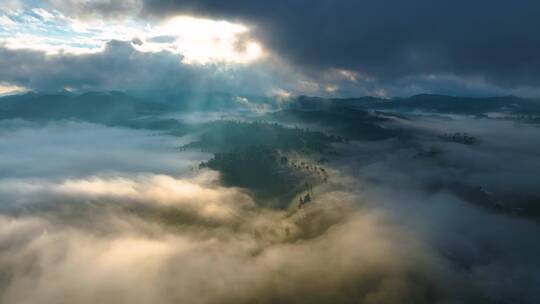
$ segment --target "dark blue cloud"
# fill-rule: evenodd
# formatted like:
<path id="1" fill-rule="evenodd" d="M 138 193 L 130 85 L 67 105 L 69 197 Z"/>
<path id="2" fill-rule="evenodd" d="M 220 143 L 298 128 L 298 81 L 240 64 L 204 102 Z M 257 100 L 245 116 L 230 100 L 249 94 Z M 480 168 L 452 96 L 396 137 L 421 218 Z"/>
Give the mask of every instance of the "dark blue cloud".
<path id="1" fill-rule="evenodd" d="M 225 1 L 217 0 L 145 0 L 145 12 L 153 15 L 188 13 L 245 22 L 255 27 L 256 36 L 262 38 L 266 46 L 306 69 L 337 68 L 358 70 L 384 80 L 393 80 L 421 74 L 448 74 L 460 76 L 481 76 L 491 83 L 507 88 L 522 86 L 540 86 L 540 17 L 540 2 L 535 0 L 509 1 L 505 0 L 445 1 L 421 0 L 365 0 L 361 1 L 339 0 L 286 0 L 264 1 L 240 0 Z"/>
<path id="2" fill-rule="evenodd" d="M 218 63 L 201 65 L 182 63 L 181 56 L 165 51 L 154 53 L 141 52 L 134 48 L 133 42 L 113 40 L 107 43 L 103 51 L 87 54 L 69 54 L 47 55 L 43 51 L 25 50 L 12 50 L 0 47 L 0 81 L 39 91 L 55 91 L 67 88 L 79 91 L 98 90 L 148 91 L 166 93 L 188 91 L 230 92 L 237 94 L 259 94 L 269 92 L 277 88 L 286 87 L 288 82 L 292 85 L 291 80 L 267 63 L 262 62 L 251 65 L 226 66 Z"/>
<path id="3" fill-rule="evenodd" d="M 192 15 L 241 23 L 251 28 L 248 37 L 260 42 L 273 57 L 268 60 L 234 68 L 216 65 L 202 66 L 191 66 L 179 63 L 179 57 L 166 52 L 147 54 L 136 51 L 128 44 L 116 46 L 114 41 L 101 53 L 77 56 L 66 54 L 47 56 L 40 52 L 0 49 L 0 81 L 25 86 L 32 89 L 67 87 L 102 89 L 119 89 L 149 87 L 153 90 L 204 88 L 208 90 L 245 91 L 265 93 L 270 89 L 282 89 L 302 94 L 331 94 L 343 96 L 372 95 L 401 96 L 422 93 L 439 93 L 476 96 L 513 94 L 532 96 L 540 96 L 540 17 L 540 2 L 533 0 L 510 1 L 498 0 L 453 1 L 413 0 L 406 1 L 396 0 L 284 0 L 266 1 L 244 0 L 136 0 L 96 1 L 54 0 L 35 5 L 59 10 L 69 18 L 115 18 L 120 23 L 123 17 L 133 21 L 136 15 L 144 22 L 154 23 L 172 15 Z M 174 37 L 156 36 L 152 38 L 133 37 L 132 43 L 138 45 L 147 42 L 170 43 Z M 357 72 L 358 82 L 339 75 L 340 71 Z"/>

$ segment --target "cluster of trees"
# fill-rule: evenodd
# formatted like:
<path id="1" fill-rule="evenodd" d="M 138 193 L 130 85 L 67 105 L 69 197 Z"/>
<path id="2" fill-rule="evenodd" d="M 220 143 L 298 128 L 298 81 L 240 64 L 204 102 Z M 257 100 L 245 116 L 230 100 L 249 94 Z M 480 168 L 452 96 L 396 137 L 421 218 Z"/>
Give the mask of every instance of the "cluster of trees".
<path id="1" fill-rule="evenodd" d="M 446 133 L 440 136 L 440 138 L 446 141 L 449 141 L 462 144 L 469 145 L 474 144 L 478 142 L 477 138 L 469 134 L 456 132 L 457 133 Z"/>
<path id="2" fill-rule="evenodd" d="M 262 145 L 250 146 L 250 147 L 229 152 L 223 152 L 215 153 L 213 158 L 206 162 L 200 163 L 200 168 L 209 168 L 221 172 L 222 181 L 225 185 L 245 188 L 251 191 L 254 196 L 260 201 L 268 201 L 275 200 L 271 204 L 277 207 L 284 207 L 291 198 L 295 196 L 303 180 L 303 176 L 290 167 L 286 159 L 277 149 L 273 149 Z"/>
<path id="3" fill-rule="evenodd" d="M 322 132 L 312 131 L 308 129 L 296 128 L 288 128 L 276 123 L 252 122 L 230 121 L 215 121 L 205 125 L 198 141 L 189 144 L 182 148 L 197 148 L 205 151 L 216 152 L 232 151 L 247 148 L 253 146 L 265 146 L 270 148 L 288 151 L 292 150 L 309 152 L 310 151 L 322 152 L 332 147 L 330 143 L 341 141 L 339 137 L 329 136 Z"/>
<path id="4" fill-rule="evenodd" d="M 268 119 L 288 123 L 305 123 L 323 126 L 326 128 L 330 128 L 337 134 L 333 136 L 334 141 L 347 142 L 351 139 L 358 140 L 381 140 L 404 135 L 396 130 L 383 127 L 379 124 L 389 121 L 389 119 L 371 111 L 360 110 L 346 106 L 330 106 L 332 107 L 309 111 L 290 109 L 270 114 Z"/>
<path id="5" fill-rule="evenodd" d="M 213 158 L 200 164 L 199 168 L 209 168 L 220 172 L 224 184 L 248 189 L 260 201 L 267 202 L 274 207 L 286 207 L 291 200 L 299 194 L 306 191 L 305 184 L 313 184 L 328 181 L 328 173 L 320 164 L 288 157 L 297 153 L 301 155 L 316 154 L 332 155 L 337 154 L 331 143 L 346 141 L 340 136 L 333 136 L 303 128 L 289 128 L 277 123 L 230 121 L 215 121 L 204 125 L 198 141 L 189 144 L 180 148 L 181 150 L 194 149 L 214 153 Z M 311 200 L 311 197 L 303 202 Z"/>
<path id="6" fill-rule="evenodd" d="M 274 207 L 286 207 L 291 200 L 300 193 L 306 191 L 306 184 L 310 190 L 314 183 L 327 181 L 328 175 L 325 169 L 317 165 L 310 164 L 305 161 L 292 161 L 280 150 L 261 145 L 257 145 L 242 149 L 238 149 L 234 151 L 215 153 L 213 158 L 200 164 L 199 168 L 209 168 L 221 172 L 222 180 L 225 185 L 246 188 L 260 201 L 267 202 Z"/>
<path id="7" fill-rule="evenodd" d="M 301 170 L 308 173 L 320 178 L 322 181 L 326 182 L 328 179 L 328 174 L 324 168 L 318 165 L 310 163 L 305 161 L 301 161 L 297 162 L 294 161 L 289 164 L 295 169 L 300 170 Z"/>
<path id="8" fill-rule="evenodd" d="M 441 151 L 438 149 L 434 147 L 431 147 L 427 148 L 423 148 L 418 151 L 415 155 L 414 157 L 417 158 L 430 158 L 435 157 L 440 154 Z"/>

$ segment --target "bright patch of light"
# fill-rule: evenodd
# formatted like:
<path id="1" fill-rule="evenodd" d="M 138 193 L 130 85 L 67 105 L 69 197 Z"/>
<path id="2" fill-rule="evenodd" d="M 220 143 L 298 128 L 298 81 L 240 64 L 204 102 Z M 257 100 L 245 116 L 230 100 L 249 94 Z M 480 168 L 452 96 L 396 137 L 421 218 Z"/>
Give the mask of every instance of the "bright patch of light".
<path id="1" fill-rule="evenodd" d="M 8 95 L 22 93 L 28 91 L 26 88 L 15 85 L 7 84 L 0 83 L 0 96 L 4 95 Z"/>
<path id="2" fill-rule="evenodd" d="M 352 71 L 346 70 L 338 70 L 338 73 L 342 76 L 348 80 L 352 82 L 357 82 L 358 80 L 358 74 Z"/>
<path id="3" fill-rule="evenodd" d="M 167 51 L 179 55 L 184 63 L 204 63 L 217 62 L 248 63 L 259 59 L 263 54 L 262 46 L 256 41 L 249 38 L 249 28 L 242 24 L 185 16 L 178 16 L 155 24 L 138 22 L 134 20 L 113 21 L 99 20 L 80 20 L 68 17 L 57 11 L 44 8 L 34 8 L 30 10 L 16 11 L 0 11 L 0 44 L 11 49 L 26 49 L 43 51 L 50 55 L 62 53 L 81 54 L 101 52 L 107 42 L 113 40 L 134 41 L 133 47 L 142 52 L 156 52 Z"/>
<path id="4" fill-rule="evenodd" d="M 329 93 L 334 93 L 340 88 L 336 85 L 329 85 L 325 87 L 325 91 Z"/>
<path id="5" fill-rule="evenodd" d="M 0 26 L 3 27 L 11 27 L 16 25 L 16 23 L 8 17 L 6 16 L 0 16 Z"/>
<path id="6" fill-rule="evenodd" d="M 388 98 L 388 93 L 383 89 L 378 89 L 376 90 L 371 94 L 377 97 L 384 98 Z"/>
<path id="7" fill-rule="evenodd" d="M 227 62 L 245 63 L 258 59 L 262 54 L 262 49 L 259 43 L 245 38 L 249 31 L 249 29 L 243 25 L 228 22 L 197 18 L 186 16 L 179 16 L 170 19 L 150 29 L 149 33 L 145 33 L 143 37 L 138 37 L 142 40 L 142 44 L 134 46 L 141 51 L 151 51 L 155 52 L 165 50 L 182 55 L 184 63 L 205 63 L 218 61 Z M 163 42 L 158 39 L 170 39 L 171 41 Z"/>
<path id="8" fill-rule="evenodd" d="M 270 95 L 273 96 L 277 97 L 280 101 L 289 99 L 293 96 L 292 93 L 286 90 L 282 89 L 277 89 L 270 92 Z"/>

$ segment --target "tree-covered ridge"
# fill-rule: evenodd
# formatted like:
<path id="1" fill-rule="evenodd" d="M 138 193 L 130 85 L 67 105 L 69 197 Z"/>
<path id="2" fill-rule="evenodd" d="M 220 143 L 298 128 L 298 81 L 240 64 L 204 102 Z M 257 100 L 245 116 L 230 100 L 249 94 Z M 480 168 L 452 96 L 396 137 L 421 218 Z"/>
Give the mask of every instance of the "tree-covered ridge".
<path id="1" fill-rule="evenodd" d="M 288 123 L 305 123 L 323 126 L 330 129 L 339 136 L 351 139 L 360 140 L 380 140 L 400 136 L 400 132 L 392 129 L 383 127 L 383 123 L 391 121 L 387 118 L 367 111 L 355 109 L 347 106 L 328 106 L 330 107 L 313 110 L 306 110 L 294 108 L 289 109 L 270 114 L 267 118 Z"/>
<path id="2" fill-rule="evenodd" d="M 310 188 L 315 184 L 326 181 L 328 177 L 325 168 L 289 157 L 290 155 L 329 154 L 335 153 L 331 143 L 342 142 L 343 138 L 301 128 L 289 128 L 276 123 L 227 121 L 214 121 L 203 126 L 199 140 L 182 147 L 181 149 L 198 149 L 214 153 L 213 158 L 200 164 L 200 168 L 209 168 L 220 172 L 224 184 L 247 189 L 260 201 L 269 206 L 282 208 L 287 206 L 293 198 Z"/>
<path id="3" fill-rule="evenodd" d="M 248 189 L 255 197 L 273 207 L 286 207 L 295 196 L 303 192 L 310 190 L 313 185 L 327 180 L 328 176 L 324 168 L 316 165 L 290 159 L 281 151 L 264 146 L 252 146 L 247 148 L 230 152 L 216 153 L 213 158 L 200 164 L 200 168 L 209 168 L 221 172 L 222 180 L 226 185 L 239 187 Z"/>
<path id="4" fill-rule="evenodd" d="M 21 119 L 39 122 L 45 122 L 61 120 L 74 120 L 83 121 L 111 126 L 121 126 L 139 129 L 162 130 L 182 135 L 185 131 L 185 125 L 176 120 L 158 117 L 175 109 L 169 105 L 138 98 L 119 92 L 91 92 L 78 95 L 66 93 L 46 94 L 30 93 L 2 98 L 0 104 L 0 119 Z"/>
<path id="5" fill-rule="evenodd" d="M 261 146 L 288 151 L 293 150 L 311 152 L 322 152 L 331 148 L 331 143 L 339 142 L 344 139 L 334 136 L 328 135 L 322 132 L 299 128 L 289 128 L 276 123 L 254 122 L 222 121 L 216 121 L 203 125 L 199 140 L 182 147 L 185 148 L 196 148 L 211 152 L 235 151 L 245 149 L 254 146 Z"/>
<path id="6" fill-rule="evenodd" d="M 344 98 L 327 98 L 300 96 L 293 101 L 294 108 L 308 109 L 310 110 L 319 109 L 323 109 L 331 107 L 352 107 L 357 109 L 370 110 L 385 110 L 405 112 L 417 111 L 474 115 L 480 115 L 495 112 L 507 113 L 521 115 L 540 114 L 540 100 L 532 98 L 524 98 L 513 96 L 481 97 L 462 97 L 434 94 L 421 94 L 408 97 L 385 99 L 370 97 Z"/>

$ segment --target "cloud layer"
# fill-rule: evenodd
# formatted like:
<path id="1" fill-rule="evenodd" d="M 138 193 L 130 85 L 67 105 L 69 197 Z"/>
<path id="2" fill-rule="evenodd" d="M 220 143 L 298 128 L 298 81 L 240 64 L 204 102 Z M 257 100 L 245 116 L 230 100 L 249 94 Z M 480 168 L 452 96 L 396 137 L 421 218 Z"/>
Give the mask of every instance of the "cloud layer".
<path id="1" fill-rule="evenodd" d="M 157 14 L 169 14 L 173 12 L 188 12 L 221 18 L 239 19 L 254 25 L 258 36 L 262 38 L 266 45 L 287 57 L 290 61 L 308 68 L 332 68 L 357 70 L 381 79 L 392 79 L 415 75 L 450 74 L 461 76 L 482 75 L 489 81 L 504 86 L 529 85 L 538 86 L 540 80 L 537 76 L 540 63 L 535 55 L 540 49 L 540 41 L 535 33 L 539 25 L 536 16 L 540 9 L 538 2 L 533 0 L 516 3 L 505 1 L 455 1 L 443 4 L 425 0 L 403 1 L 300 1 L 230 1 L 226 3 L 219 1 L 150 1 L 145 1 L 145 11 Z"/>
<path id="2" fill-rule="evenodd" d="M 148 94 L 154 92 L 170 93 L 189 92 L 230 92 L 236 94 L 266 94 L 283 87 L 294 88 L 294 84 L 300 82 L 293 78 L 295 74 L 287 75 L 268 62 L 263 62 L 255 66 L 230 66 L 218 64 L 196 65 L 184 64 L 178 55 L 164 51 L 157 53 L 137 51 L 131 41 L 109 41 L 102 52 L 76 55 L 72 54 L 48 55 L 41 51 L 0 49 L 1 80 L 16 85 L 40 91 L 57 91 L 66 89 L 79 91 L 98 90 L 122 90 Z M 284 81 L 290 80 L 289 85 Z"/>
<path id="3" fill-rule="evenodd" d="M 15 1 L 0 13 L 0 39 L 3 45 L 0 63 L 17 70 L 29 68 L 24 62 L 11 62 L 12 50 L 24 57 L 29 49 L 42 51 L 34 60 L 43 65 L 60 60 L 71 70 L 78 70 L 77 59 L 67 53 L 98 53 L 96 57 L 107 57 L 109 76 L 122 80 L 124 74 L 132 74 L 132 68 L 117 64 L 126 54 L 116 54 L 112 59 L 104 46 L 111 40 L 133 41 L 137 52 L 155 52 L 152 56 L 134 55 L 145 61 L 129 63 L 153 78 L 163 78 L 159 71 L 163 68 L 148 57 L 158 58 L 160 62 L 168 61 L 173 54 L 183 62 L 222 62 L 213 68 L 201 67 L 202 79 L 212 79 L 215 73 L 223 73 L 229 81 L 237 81 L 242 86 L 224 87 L 210 81 L 206 82 L 206 90 L 232 92 L 240 88 L 261 94 L 268 94 L 281 90 L 301 94 L 352 96 L 357 95 L 400 96 L 422 93 L 441 93 L 457 95 L 495 95 L 508 94 L 540 96 L 540 63 L 536 55 L 540 50 L 540 41 L 537 36 L 539 5 L 533 0 L 511 3 L 507 1 L 459 1 L 445 4 L 422 0 L 404 2 L 395 0 L 379 1 L 272 1 L 152 1 L 136 0 L 116 1 L 86 0 L 82 1 L 51 0 L 38 5 L 30 1 Z M 100 81 L 102 76 L 83 70 L 59 81 L 54 88 L 69 86 L 71 78 L 85 82 L 80 88 L 108 89 Z M 189 83 L 182 81 L 182 71 L 173 70 L 166 75 L 176 75 L 167 82 L 182 90 L 192 89 Z M 8 72 L 0 74 L 0 81 L 20 86 L 30 75 L 14 80 Z M 129 79 L 115 84 L 119 90 L 130 89 Z M 231 64 L 246 72 L 241 77 L 230 69 Z M 26 81 L 28 89 L 44 89 L 34 83 Z M 31 76 L 47 75 L 38 69 Z M 50 58 L 44 54 L 52 52 L 59 56 Z M 257 74 L 257 85 L 250 80 Z M 260 87 L 265 81 L 273 84 Z M 183 21 L 172 24 L 171 20 Z"/>
<path id="4" fill-rule="evenodd" d="M 535 153 L 537 128 L 527 126 L 512 126 L 496 121 L 486 128 L 487 121 L 466 119 L 451 121 L 430 118 L 417 121 L 400 121 L 417 130 L 423 144 L 439 132 L 468 130 L 483 139 L 480 145 L 460 149 L 458 144 L 438 142 L 445 151 L 438 164 L 428 159 L 413 159 L 414 151 L 393 140 L 370 144 L 358 142 L 339 148 L 344 158 L 327 166 L 331 181 L 314 189 L 314 201 L 301 209 L 278 210 L 262 208 L 242 189 L 222 187 L 217 172 L 190 170 L 204 155 L 177 152 L 174 138 L 147 132 L 70 122 L 39 125 L 17 121 L 5 121 L 0 136 L 2 178 L 0 182 L 0 273 L 0 295 L 2 303 L 119 303 L 178 303 L 273 303 L 277 302 L 300 303 L 433 303 L 514 301 L 534 304 L 540 299 L 538 258 L 540 249 L 536 241 L 540 229 L 536 222 L 491 211 L 447 189 L 431 191 L 430 182 L 450 183 L 454 177 L 463 177 L 463 183 L 491 185 L 501 190 L 519 180 L 520 192 L 534 192 L 532 180 L 522 169 L 537 167 Z M 516 169 L 506 180 L 492 180 L 493 159 L 519 157 L 522 161 L 513 163 Z M 511 167 L 501 164 L 494 171 L 506 172 Z M 491 139 L 504 137 L 504 144 Z"/>

